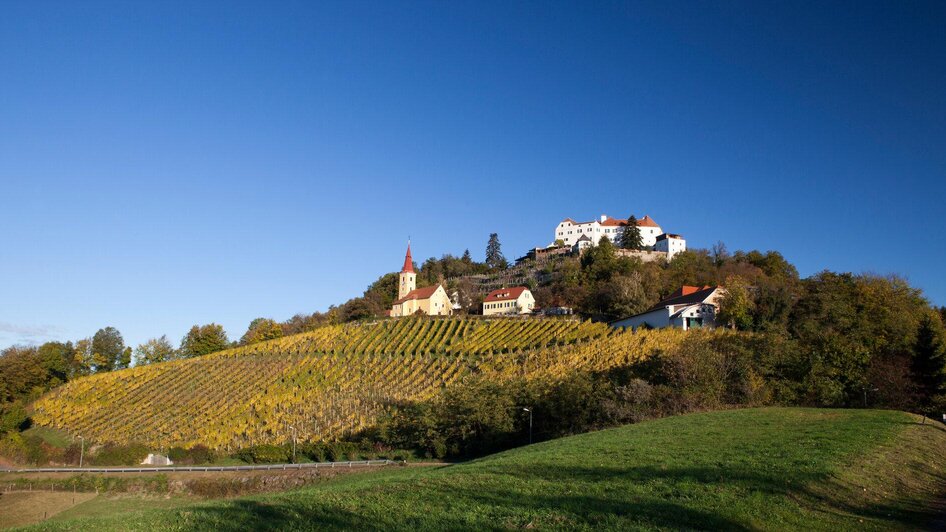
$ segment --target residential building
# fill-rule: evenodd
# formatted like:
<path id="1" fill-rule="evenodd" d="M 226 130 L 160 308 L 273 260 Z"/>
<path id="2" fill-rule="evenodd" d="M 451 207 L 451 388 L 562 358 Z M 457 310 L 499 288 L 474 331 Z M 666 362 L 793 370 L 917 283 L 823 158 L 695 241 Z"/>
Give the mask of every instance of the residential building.
<path id="1" fill-rule="evenodd" d="M 580 254 L 593 245 L 593 240 L 587 235 L 582 235 L 574 244 L 571 249 L 573 253 Z"/>
<path id="2" fill-rule="evenodd" d="M 398 299 L 393 302 L 390 317 L 410 316 L 418 312 L 429 315 L 451 315 L 453 305 L 443 286 L 437 285 L 416 289 L 416 274 L 413 267 L 410 245 L 409 243 L 402 270 L 399 275 Z"/>
<path id="3" fill-rule="evenodd" d="M 483 304 L 483 316 L 507 314 L 531 314 L 535 308 L 535 301 L 531 292 L 527 287 L 521 286 L 509 288 L 503 288 L 491 291 L 484 299 Z"/>
<path id="4" fill-rule="evenodd" d="M 553 241 L 561 240 L 566 246 L 572 246 L 583 236 L 588 236 L 595 246 L 603 237 L 608 237 L 614 244 L 619 244 L 623 228 L 627 224 L 627 220 L 612 218 L 602 214 L 599 219 L 588 222 L 577 222 L 570 218 L 566 218 L 555 228 Z M 640 229 L 643 247 L 651 248 L 655 245 L 657 237 L 664 232 L 656 222 L 647 215 L 636 221 Z"/>
<path id="5" fill-rule="evenodd" d="M 675 234 L 663 233 L 656 238 L 656 242 L 654 246 L 654 251 L 664 252 L 668 261 L 672 260 L 674 255 L 681 252 L 686 251 L 686 242 L 682 236 Z"/>
<path id="6" fill-rule="evenodd" d="M 720 287 L 716 286 L 697 287 L 693 286 L 684 286 L 669 297 L 661 301 L 645 312 L 611 322 L 611 326 L 617 328 L 662 328 L 673 327 L 685 330 L 708 327 L 715 327 L 715 320 L 719 307 L 719 300 L 725 291 Z"/>

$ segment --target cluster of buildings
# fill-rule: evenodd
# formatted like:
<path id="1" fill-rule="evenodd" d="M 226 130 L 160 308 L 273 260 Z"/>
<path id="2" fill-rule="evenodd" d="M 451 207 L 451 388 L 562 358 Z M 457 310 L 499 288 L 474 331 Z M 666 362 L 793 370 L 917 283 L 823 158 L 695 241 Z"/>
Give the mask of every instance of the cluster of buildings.
<path id="1" fill-rule="evenodd" d="M 441 284 L 416 289 L 416 274 L 414 267 L 409 243 L 403 265 L 399 274 L 398 297 L 393 303 L 389 316 L 394 317 L 410 316 L 419 313 L 435 316 L 452 314 L 455 306 Z M 503 288 L 491 291 L 484 299 L 482 305 L 482 315 L 497 315 L 530 314 L 535 310 L 535 301 L 531 291 L 526 287 Z"/>
<path id="2" fill-rule="evenodd" d="M 658 328 L 673 327 L 685 330 L 714 326 L 720 298 L 724 292 L 719 286 L 684 286 L 676 292 L 643 313 L 613 321 L 610 325 L 616 328 Z M 542 256 L 579 253 L 607 238 L 617 245 L 629 220 L 602 216 L 598 219 L 582 223 L 566 217 L 554 230 L 555 242 L 546 248 L 537 248 L 530 253 L 533 259 Z M 441 284 L 417 289 L 414 267 L 409 243 L 403 265 L 399 275 L 398 298 L 393 302 L 390 317 L 403 317 L 419 313 L 433 316 L 450 315 L 457 307 Z M 644 260 L 652 260 L 656 257 L 670 260 L 675 254 L 686 251 L 686 242 L 681 235 L 667 233 L 650 217 L 646 215 L 638 221 L 643 250 L 621 250 L 627 254 L 637 254 Z M 486 316 L 531 314 L 537 311 L 534 296 L 526 286 L 495 289 L 487 294 L 482 303 L 482 314 Z"/>
<path id="3" fill-rule="evenodd" d="M 587 248 L 598 244 L 602 238 L 608 238 L 614 245 L 619 245 L 628 220 L 613 218 L 603 214 L 597 219 L 586 222 L 577 222 L 570 218 L 566 218 L 557 225 L 554 231 L 553 244 L 545 248 L 571 248 L 572 252 L 580 253 Z M 666 259 L 670 260 L 675 254 L 686 250 L 686 240 L 678 234 L 666 233 L 650 216 L 646 215 L 637 221 L 643 247 L 645 251 L 652 251 L 664 254 Z"/>

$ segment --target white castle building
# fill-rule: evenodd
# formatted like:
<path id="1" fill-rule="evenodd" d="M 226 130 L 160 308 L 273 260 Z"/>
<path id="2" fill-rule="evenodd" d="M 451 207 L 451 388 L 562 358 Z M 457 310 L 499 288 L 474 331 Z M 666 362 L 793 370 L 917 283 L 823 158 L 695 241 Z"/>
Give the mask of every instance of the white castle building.
<path id="1" fill-rule="evenodd" d="M 607 237 L 616 245 L 620 243 L 620 238 L 627 220 L 614 218 L 602 214 L 599 219 L 586 222 L 577 222 L 569 217 L 565 219 L 555 228 L 553 241 L 561 241 L 567 246 L 573 246 L 583 237 L 587 237 L 595 246 L 602 238 Z M 646 215 L 636 221 L 640 230 L 643 247 L 647 249 L 666 252 L 668 261 L 674 254 L 686 250 L 685 240 L 679 235 L 665 233 L 650 216 Z"/>

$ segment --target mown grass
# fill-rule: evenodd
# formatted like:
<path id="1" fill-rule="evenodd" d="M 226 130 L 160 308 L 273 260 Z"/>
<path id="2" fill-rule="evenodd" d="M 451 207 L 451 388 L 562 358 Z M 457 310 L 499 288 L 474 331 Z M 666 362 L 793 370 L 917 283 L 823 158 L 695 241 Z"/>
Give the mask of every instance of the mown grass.
<path id="1" fill-rule="evenodd" d="M 46 443 L 54 447 L 65 448 L 69 446 L 73 441 L 69 435 L 63 431 L 53 428 L 38 426 L 34 426 L 23 432 L 23 437 L 37 436 Z"/>
<path id="2" fill-rule="evenodd" d="M 922 425 L 904 412 L 765 408 L 680 416 L 538 444 L 463 464 L 432 469 L 408 468 L 350 477 L 287 493 L 211 502 L 174 509 L 133 512 L 103 517 L 46 522 L 49 529 L 214 529 L 218 530 L 385 529 L 485 529 L 518 528 L 696 529 L 765 530 L 889 529 L 924 526 L 936 517 L 933 504 L 942 493 L 946 476 L 946 431 L 939 423 Z"/>

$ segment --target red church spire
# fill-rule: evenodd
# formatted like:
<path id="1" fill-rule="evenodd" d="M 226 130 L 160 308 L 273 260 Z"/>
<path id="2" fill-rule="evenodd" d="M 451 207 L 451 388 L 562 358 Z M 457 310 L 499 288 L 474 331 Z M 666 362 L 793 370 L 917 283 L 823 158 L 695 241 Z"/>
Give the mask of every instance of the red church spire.
<path id="1" fill-rule="evenodd" d="M 403 267 L 401 271 L 403 273 L 414 273 L 412 257 L 411 254 L 410 243 L 409 241 L 408 245 Z"/>

